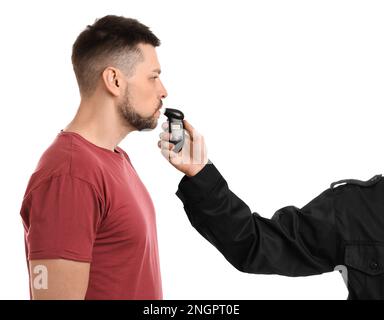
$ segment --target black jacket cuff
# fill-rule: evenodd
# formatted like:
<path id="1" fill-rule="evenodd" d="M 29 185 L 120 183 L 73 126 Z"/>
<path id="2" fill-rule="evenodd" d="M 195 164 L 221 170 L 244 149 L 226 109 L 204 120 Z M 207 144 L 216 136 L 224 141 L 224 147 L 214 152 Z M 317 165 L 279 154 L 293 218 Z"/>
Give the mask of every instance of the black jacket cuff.
<path id="1" fill-rule="evenodd" d="M 184 204 L 189 203 L 196 203 L 201 201 L 208 197 L 211 191 L 223 177 L 214 165 L 209 161 L 203 168 L 200 172 L 198 172 L 195 176 L 189 177 L 185 175 L 181 180 L 178 187 L 176 194 Z"/>

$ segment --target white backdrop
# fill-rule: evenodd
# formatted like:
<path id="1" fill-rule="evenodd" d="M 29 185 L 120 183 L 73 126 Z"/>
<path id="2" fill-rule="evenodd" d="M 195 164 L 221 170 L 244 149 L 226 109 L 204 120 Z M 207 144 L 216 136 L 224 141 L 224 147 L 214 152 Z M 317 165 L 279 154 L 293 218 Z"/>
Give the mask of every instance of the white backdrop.
<path id="1" fill-rule="evenodd" d="M 163 41 L 158 53 L 163 73 L 161 77 L 169 94 L 163 106 L 181 108 L 193 126 L 205 136 L 210 158 L 222 173 L 233 191 L 249 205 L 251 209 L 266 217 L 271 217 L 276 210 L 287 205 L 302 207 L 336 180 L 347 178 L 367 179 L 383 170 L 384 150 L 382 146 L 384 103 L 384 3 L 380 1 L 327 0 L 317 1 L 196 1 L 94 1 L 36 1 L 4 1 L 0 3 L 1 61 L 1 152 L 0 295 L 0 299 L 28 299 L 28 278 L 24 252 L 23 231 L 19 210 L 27 182 L 41 154 L 59 132 L 72 118 L 79 104 L 79 96 L 70 58 L 72 44 L 79 33 L 97 18 L 109 14 L 132 16 L 148 26 Z M 135 167 L 152 196 L 157 214 L 160 257 L 165 299 L 346 299 L 347 291 L 339 273 L 334 272 L 317 276 L 294 278 L 240 273 L 226 261 L 224 257 L 192 228 L 175 192 L 182 175 L 167 163 L 157 148 L 159 127 L 152 132 L 132 133 L 119 145 L 129 153 Z"/>

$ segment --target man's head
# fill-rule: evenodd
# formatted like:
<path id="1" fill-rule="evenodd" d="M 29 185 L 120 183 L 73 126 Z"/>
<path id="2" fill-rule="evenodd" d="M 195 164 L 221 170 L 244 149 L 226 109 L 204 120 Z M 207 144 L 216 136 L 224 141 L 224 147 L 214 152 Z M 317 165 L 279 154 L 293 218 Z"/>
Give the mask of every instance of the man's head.
<path id="1" fill-rule="evenodd" d="M 86 99 L 100 93 L 113 99 L 124 124 L 132 126 L 138 130 L 152 129 L 157 126 L 158 111 L 162 105 L 162 99 L 166 97 L 167 93 L 159 78 L 160 67 L 155 48 L 160 45 L 160 40 L 152 33 L 148 27 L 133 19 L 109 15 L 95 21 L 94 25 L 89 25 L 78 37 L 73 45 L 72 56 L 72 62 L 82 99 Z"/>

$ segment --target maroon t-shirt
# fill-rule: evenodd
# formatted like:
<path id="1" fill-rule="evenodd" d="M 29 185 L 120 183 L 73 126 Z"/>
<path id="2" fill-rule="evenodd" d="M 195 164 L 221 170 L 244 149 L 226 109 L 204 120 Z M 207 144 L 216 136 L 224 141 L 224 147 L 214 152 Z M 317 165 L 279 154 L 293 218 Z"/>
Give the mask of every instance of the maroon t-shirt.
<path id="1" fill-rule="evenodd" d="M 65 259 L 90 263 L 90 276 L 86 299 L 162 299 L 162 290 L 158 250 L 155 211 L 151 198 L 132 165 L 126 152 L 117 146 L 114 151 L 96 146 L 77 133 L 61 131 L 48 149 L 44 152 L 28 184 L 21 209 L 21 215 L 24 223 L 27 260 L 44 259 Z"/>

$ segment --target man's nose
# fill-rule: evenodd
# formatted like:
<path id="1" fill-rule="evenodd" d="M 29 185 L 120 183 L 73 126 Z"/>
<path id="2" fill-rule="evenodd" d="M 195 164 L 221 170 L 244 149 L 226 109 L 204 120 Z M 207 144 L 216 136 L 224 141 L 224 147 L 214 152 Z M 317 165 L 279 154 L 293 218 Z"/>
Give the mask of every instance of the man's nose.
<path id="1" fill-rule="evenodd" d="M 167 97 L 168 95 L 167 91 L 165 87 L 161 81 L 161 91 L 160 95 L 161 93 L 161 98 L 163 99 Z"/>

